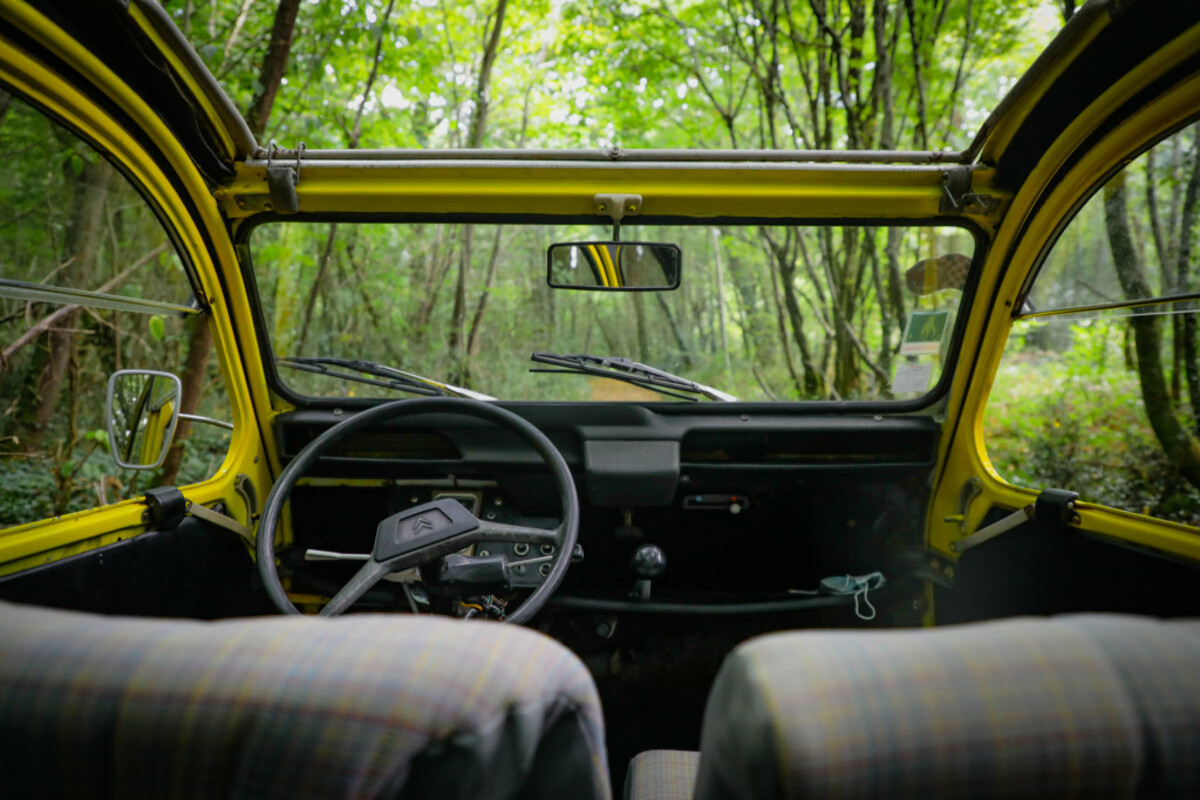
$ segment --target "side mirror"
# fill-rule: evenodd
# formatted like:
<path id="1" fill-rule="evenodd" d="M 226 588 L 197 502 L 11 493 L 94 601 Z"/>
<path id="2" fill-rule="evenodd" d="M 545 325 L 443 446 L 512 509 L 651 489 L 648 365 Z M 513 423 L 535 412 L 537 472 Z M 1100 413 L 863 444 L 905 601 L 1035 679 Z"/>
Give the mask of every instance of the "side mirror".
<path id="1" fill-rule="evenodd" d="M 639 242 L 585 242 L 552 244 L 548 250 L 547 282 L 551 287 L 558 288 L 609 291 L 639 291 L 676 289 L 680 282 L 681 252 L 678 246 L 671 244 Z"/>
<path id="2" fill-rule="evenodd" d="M 171 373 L 148 370 L 121 370 L 112 375 L 108 384 L 106 410 L 107 425 L 111 454 L 118 467 L 137 470 L 151 470 L 161 466 L 172 441 L 179 417 L 180 379 Z"/>
<path id="3" fill-rule="evenodd" d="M 934 258 L 927 258 L 920 261 L 906 271 L 905 276 L 907 288 L 915 295 L 920 296 L 930 295 L 946 289 L 963 290 L 972 260 L 963 254 L 950 253 Z"/>

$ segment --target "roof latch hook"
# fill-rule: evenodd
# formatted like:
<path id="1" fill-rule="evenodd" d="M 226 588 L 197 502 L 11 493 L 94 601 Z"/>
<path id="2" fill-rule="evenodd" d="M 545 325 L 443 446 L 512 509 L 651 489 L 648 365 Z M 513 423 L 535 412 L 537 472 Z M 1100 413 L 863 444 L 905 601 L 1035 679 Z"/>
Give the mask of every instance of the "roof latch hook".
<path id="1" fill-rule="evenodd" d="M 267 159 L 266 176 L 272 207 L 277 213 L 292 214 L 299 211 L 299 200 L 296 190 L 300 177 L 301 159 L 306 146 L 302 141 L 295 152 L 295 164 L 279 164 L 274 161 L 281 151 L 273 139 L 270 143 Z"/>
<path id="2" fill-rule="evenodd" d="M 943 173 L 942 194 L 939 205 L 939 212 L 943 214 L 988 213 L 998 206 L 998 201 L 993 197 L 972 192 L 972 168 L 968 165 L 958 165 L 949 168 Z"/>

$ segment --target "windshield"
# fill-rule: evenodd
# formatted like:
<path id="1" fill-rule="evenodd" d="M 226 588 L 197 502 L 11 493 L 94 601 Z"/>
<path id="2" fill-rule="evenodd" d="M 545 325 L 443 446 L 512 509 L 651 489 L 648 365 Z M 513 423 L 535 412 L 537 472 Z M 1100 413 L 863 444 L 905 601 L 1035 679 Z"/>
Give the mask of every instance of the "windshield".
<path id="1" fill-rule="evenodd" d="M 265 325 L 282 381 L 297 394 L 322 397 L 396 397 L 415 381 L 451 388 L 445 394 L 477 393 L 501 400 L 548 401 L 684 401 L 912 400 L 932 390 L 943 372 L 963 284 L 976 246 L 969 231 L 952 227 L 863 227 L 709 224 L 678 225 L 622 224 L 622 241 L 678 246 L 679 284 L 674 290 L 598 291 L 595 279 L 587 291 L 551 287 L 547 281 L 547 251 L 555 243 L 611 241 L 612 225 L 510 224 L 301 222 L 288 220 L 261 224 L 249 236 L 249 250 Z M 911 272 L 919 266 L 928 279 L 914 282 Z M 534 354 L 580 358 L 531 360 Z M 663 379 L 643 368 L 671 374 Z"/>

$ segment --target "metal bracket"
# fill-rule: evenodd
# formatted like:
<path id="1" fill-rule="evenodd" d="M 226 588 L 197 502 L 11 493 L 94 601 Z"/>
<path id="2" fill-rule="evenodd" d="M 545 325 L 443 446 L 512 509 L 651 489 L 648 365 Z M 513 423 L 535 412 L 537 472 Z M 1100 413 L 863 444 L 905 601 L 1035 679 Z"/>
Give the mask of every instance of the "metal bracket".
<path id="1" fill-rule="evenodd" d="M 950 548 L 953 552 L 962 553 L 999 535 L 1020 526 L 1031 519 L 1043 529 L 1053 532 L 1065 531 L 1069 525 L 1081 522 L 1074 505 L 1079 496 L 1076 492 L 1054 489 L 1042 490 L 1035 501 L 1018 510 L 962 539 L 950 543 Z"/>
<path id="2" fill-rule="evenodd" d="M 143 501 L 147 506 L 147 510 L 143 515 L 143 519 L 153 525 L 155 529 L 161 531 L 173 529 L 178 526 L 186 514 L 188 502 L 180 490 L 174 487 L 157 487 L 146 491 Z"/>
<path id="3" fill-rule="evenodd" d="M 186 515 L 191 515 L 236 533 L 246 541 L 252 549 L 255 545 L 254 538 L 249 528 L 226 514 L 187 499 L 177 487 L 158 487 L 146 491 L 144 498 L 147 508 L 143 515 L 144 520 L 152 524 L 156 530 L 163 531 L 173 529 L 181 523 Z"/>
<path id="4" fill-rule="evenodd" d="M 1057 532 L 1064 530 L 1071 524 L 1080 522 L 1080 517 L 1075 511 L 1075 502 L 1079 497 L 1078 492 L 1056 489 L 1046 489 L 1039 494 L 1035 502 L 1035 518 L 1040 526 L 1050 531 Z"/>
<path id="5" fill-rule="evenodd" d="M 642 196 L 638 194 L 600 193 L 593 196 L 593 206 L 595 214 L 609 216 L 613 222 L 613 241 L 619 241 L 619 233 L 621 220 L 626 216 L 635 216 L 641 213 L 642 205 Z"/>
<path id="6" fill-rule="evenodd" d="M 972 477 L 965 482 L 960 490 L 957 506 L 958 510 L 957 514 L 944 517 L 944 522 L 957 522 L 961 534 L 965 536 L 969 509 L 972 501 L 982 493 L 982 481 L 976 477 Z"/>
<path id="7" fill-rule="evenodd" d="M 247 519 L 251 527 L 257 521 L 259 514 L 257 491 L 255 486 L 252 481 L 247 475 L 239 473 L 235 479 L 234 488 L 236 492 L 242 499 L 245 504 L 247 512 Z"/>
<path id="8" fill-rule="evenodd" d="M 296 189 L 300 179 L 301 158 L 306 146 L 302 141 L 297 150 L 294 164 L 277 164 L 273 161 L 279 153 L 278 145 L 272 139 L 267 157 L 266 178 L 272 207 L 277 213 L 292 214 L 299 210 L 299 201 Z"/>
<path id="9" fill-rule="evenodd" d="M 945 214 L 961 214 L 971 212 L 986 213 L 996 208 L 1000 202 L 995 198 L 971 192 L 972 168 L 968 165 L 957 165 L 947 169 L 943 174 L 943 190 L 939 206 L 939 212 Z"/>
<path id="10" fill-rule="evenodd" d="M 949 546 L 952 551 L 960 554 L 976 546 L 1017 527 L 1034 518 L 1034 505 L 1032 503 L 1020 509 L 962 539 L 951 542 Z"/>
<path id="11" fill-rule="evenodd" d="M 256 547 L 254 537 L 249 528 L 221 511 L 209 508 L 201 504 L 188 500 L 186 512 L 197 518 L 211 523 L 237 534 L 252 548 Z"/>

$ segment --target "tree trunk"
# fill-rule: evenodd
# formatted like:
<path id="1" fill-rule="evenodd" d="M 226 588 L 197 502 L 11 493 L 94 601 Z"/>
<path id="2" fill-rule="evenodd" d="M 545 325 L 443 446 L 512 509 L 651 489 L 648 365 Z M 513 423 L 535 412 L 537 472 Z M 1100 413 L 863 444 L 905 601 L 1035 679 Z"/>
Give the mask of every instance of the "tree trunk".
<path id="1" fill-rule="evenodd" d="M 684 368 L 690 367 L 692 363 L 690 349 L 674 316 L 669 305 L 665 299 L 662 292 L 655 292 L 654 294 L 660 308 L 666 319 L 673 338 L 681 354 L 680 359 Z"/>
<path id="2" fill-rule="evenodd" d="M 461 251 L 455 283 L 455 293 L 449 329 L 448 348 L 452 362 L 450 372 L 452 382 L 467 384 L 467 368 L 468 336 L 465 327 L 466 306 L 466 278 L 470 265 L 473 240 L 473 225 L 464 225 Z M 469 124 L 467 147 L 474 149 L 482 147 L 486 132 L 490 100 L 490 88 L 491 76 L 499 46 L 507 4 L 507 0 L 497 0 L 490 31 L 481 61 L 474 94 L 474 106 Z"/>
<path id="3" fill-rule="evenodd" d="M 256 138 L 261 140 L 264 135 L 279 87 L 286 69 L 295 33 L 295 26 L 300 0 L 280 0 L 274 20 L 273 29 L 258 81 L 260 89 L 252 101 L 246 119 L 251 131 Z"/>
<path id="4" fill-rule="evenodd" d="M 491 291 L 496 275 L 502 241 L 503 226 L 497 226 L 493 240 L 487 275 L 474 312 L 468 334 L 467 346 L 468 364 L 467 372 L 469 372 L 469 358 L 477 355 L 479 348 L 477 338 L 481 329 Z M 517 149 L 525 148 L 527 132 L 531 114 L 531 94 L 534 86 L 530 84 L 527 88 L 524 97 L 521 130 L 518 138 Z M 546 52 L 544 47 L 537 58 L 536 65 L 540 67 L 545 61 Z"/>
<path id="5" fill-rule="evenodd" d="M 212 342 L 208 315 L 196 315 L 191 322 L 187 354 L 181 377 L 182 391 L 179 402 L 179 407 L 183 413 L 194 413 L 201 398 Z M 173 485 L 176 481 L 181 464 L 185 445 L 192 428 L 192 420 L 180 418 L 177 424 L 173 443 L 169 449 L 162 468 L 162 485 Z"/>
<path id="6" fill-rule="evenodd" d="M 724 270 L 718 234 L 716 228 L 710 229 L 713 248 L 714 261 L 716 270 L 716 286 L 720 327 L 721 345 L 725 367 L 726 377 L 732 386 L 732 369 L 728 343 L 724 289 Z M 639 316 L 639 327 L 642 321 Z"/>
<path id="7" fill-rule="evenodd" d="M 467 347 L 467 352 L 470 357 L 478 353 L 479 346 L 478 337 L 486 310 L 487 304 L 498 267 L 500 247 L 502 240 L 503 226 L 497 226 L 494 235 L 485 282 L 474 312 L 468 334 Z"/>
<path id="8" fill-rule="evenodd" d="M 808 341 L 803 329 L 803 315 L 798 302 L 794 285 L 796 265 L 794 260 L 771 240 L 769 235 L 763 230 L 764 236 L 778 269 L 784 304 L 792 330 L 793 338 L 800 351 L 803 379 L 802 393 L 805 399 L 817 399 L 823 397 L 823 381 L 820 373 L 814 364 Z"/>
<path id="9" fill-rule="evenodd" d="M 300 0 L 279 0 L 271 37 L 259 77 L 260 90 L 253 100 L 246 116 L 247 123 L 256 140 L 263 137 L 290 54 Z M 182 386 L 180 413 L 194 413 L 200 396 L 212 347 L 212 336 L 208 315 L 193 317 L 190 323 L 188 347 L 184 368 L 180 377 Z M 182 456 L 182 449 L 192 427 L 189 420 L 180 420 L 176 430 L 175 439 L 163 468 L 163 485 L 170 485 L 175 482 Z"/>
<path id="10" fill-rule="evenodd" d="M 465 353 L 463 349 L 466 306 L 466 277 L 472 257 L 474 225 L 468 224 L 463 226 L 455 284 L 455 289 L 448 340 L 448 351 L 451 359 L 450 370 L 450 382 L 458 384 L 466 383 L 464 377 L 466 370 Z"/>
<path id="11" fill-rule="evenodd" d="M 1200 126 L 1195 126 L 1194 143 L 1191 170 L 1183 200 L 1178 242 L 1174 251 L 1176 258 L 1175 287 L 1177 292 L 1182 293 L 1193 291 L 1193 283 L 1190 275 L 1193 247 L 1193 230 L 1200 207 Z M 1197 351 L 1197 322 L 1195 313 L 1190 313 L 1176 318 L 1176 374 L 1180 360 L 1185 373 L 1194 426 L 1200 435 L 1200 355 Z M 1170 271 L 1164 267 L 1163 273 Z"/>
<path id="12" fill-rule="evenodd" d="M 507 4 L 507 0 L 498 0 L 495 9 L 493 23 L 483 55 L 475 91 L 475 106 L 469 131 L 468 148 L 481 148 L 485 136 L 490 106 L 490 88 L 491 76 L 499 46 Z"/>
<path id="13" fill-rule="evenodd" d="M 15 417 L 18 422 L 14 432 L 26 453 L 40 449 L 47 425 L 55 415 L 62 387 L 74 349 L 74 337 L 70 330 L 75 327 L 78 311 L 66 313 L 59 321 L 61 328 L 50 328 L 46 338 L 47 347 L 34 360 L 19 396 Z M 65 265 L 59 272 L 58 278 L 62 285 L 75 286 L 90 279 L 93 273 L 105 226 L 105 208 L 113 169 L 106 161 L 98 160 L 87 165 L 77 179 L 75 200 L 67 242 Z"/>
<path id="14" fill-rule="evenodd" d="M 1200 488 L 1200 443 L 1181 422 L 1172 403 L 1162 363 L 1162 341 L 1160 317 L 1148 314 L 1135 314 L 1131 319 L 1139 378 L 1146 412 L 1157 439 L 1171 463 L 1190 484 Z M 1104 207 L 1107 233 L 1116 271 L 1126 297 L 1131 300 L 1149 297 L 1151 292 L 1143 266 L 1138 258 L 1129 225 L 1124 183 L 1119 175 L 1104 187 Z"/>
<path id="15" fill-rule="evenodd" d="M 638 360 L 644 363 L 651 361 L 651 350 L 649 342 L 649 333 L 644 304 L 644 292 L 634 292 L 632 297 L 635 317 L 635 329 L 637 342 Z"/>
<path id="16" fill-rule="evenodd" d="M 913 0 L 905 0 L 905 7 L 909 28 L 914 74 L 914 79 L 917 96 L 917 108 L 916 135 L 919 148 L 923 150 L 928 149 L 927 119 L 928 115 L 925 87 L 922 66 L 921 44 L 923 38 L 918 28 L 917 14 Z"/>
<path id="17" fill-rule="evenodd" d="M 299 335 L 295 349 L 295 354 L 303 356 L 312 318 L 317 299 L 320 295 L 324 283 L 324 279 L 333 256 L 333 248 L 337 237 L 338 223 L 331 223 L 318 265 L 318 269 L 307 299 Z"/>
<path id="18" fill-rule="evenodd" d="M 858 289 L 858 274 L 860 267 L 858 256 L 858 228 L 845 227 L 841 231 L 843 242 L 841 263 L 836 283 L 832 284 L 835 355 L 835 386 L 840 396 L 846 398 L 858 396 L 860 388 L 858 354 L 852 335 L 852 326 Z M 829 247 L 829 264 L 836 264 L 833 248 Z"/>

